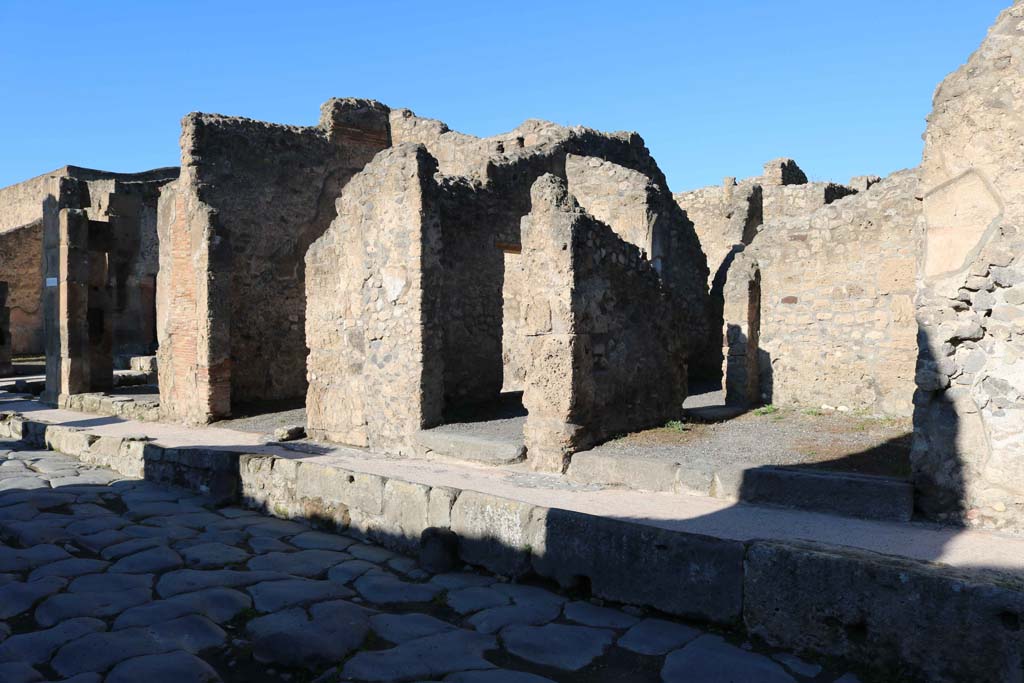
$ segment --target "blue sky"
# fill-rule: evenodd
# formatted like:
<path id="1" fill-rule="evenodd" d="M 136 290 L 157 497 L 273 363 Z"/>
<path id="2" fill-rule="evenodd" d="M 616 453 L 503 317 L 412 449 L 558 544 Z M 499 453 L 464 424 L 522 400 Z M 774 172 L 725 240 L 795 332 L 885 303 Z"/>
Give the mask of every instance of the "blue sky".
<path id="1" fill-rule="evenodd" d="M 673 192 L 718 182 L 726 175 L 755 176 L 763 162 L 778 155 L 795 157 L 812 178 L 844 181 L 853 174 L 886 174 L 919 162 L 924 121 L 935 86 L 975 49 L 1007 0 L 862 0 L 854 4 L 808 0 L 677 0 L 673 2 L 401 2 L 314 2 L 103 0 L 93 2 L 0 0 L 0 187 L 69 163 L 115 171 L 134 171 L 178 163 L 179 119 L 190 111 L 216 112 L 300 125 L 315 124 L 320 103 L 333 95 L 369 97 L 447 122 L 451 128 L 482 136 L 508 130 L 529 117 L 610 130 L 631 129 L 640 133 L 666 173 Z"/>

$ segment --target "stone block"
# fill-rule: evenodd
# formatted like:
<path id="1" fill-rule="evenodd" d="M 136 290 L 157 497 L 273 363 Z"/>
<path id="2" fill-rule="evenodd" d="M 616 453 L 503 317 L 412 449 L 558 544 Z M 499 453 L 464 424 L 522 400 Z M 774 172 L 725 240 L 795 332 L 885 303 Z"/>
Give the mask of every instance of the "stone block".
<path id="1" fill-rule="evenodd" d="M 673 492 L 677 491 L 677 479 L 679 464 L 672 461 L 648 458 L 635 458 L 602 454 L 584 451 L 573 454 L 566 474 L 570 480 L 583 483 L 625 487 L 638 490 Z"/>
<path id="2" fill-rule="evenodd" d="M 864 518 L 900 521 L 910 521 L 914 508 L 913 485 L 908 481 L 888 477 L 789 469 L 777 467 L 761 467 L 743 471 L 739 497 L 744 502 L 792 507 Z"/>
<path id="3" fill-rule="evenodd" d="M 376 475 L 351 471 L 306 461 L 298 466 L 296 476 L 296 495 L 301 498 L 317 498 L 329 503 L 341 503 L 351 509 L 370 515 L 379 515 L 383 514 L 384 488 L 385 479 Z"/>
<path id="4" fill-rule="evenodd" d="M 451 512 L 451 530 L 459 536 L 459 550 L 461 558 L 468 563 L 484 567 L 498 574 L 509 576 L 525 575 L 530 569 L 530 555 L 543 545 L 544 518 L 545 510 L 530 504 L 473 491 L 463 491 L 453 505 Z"/>

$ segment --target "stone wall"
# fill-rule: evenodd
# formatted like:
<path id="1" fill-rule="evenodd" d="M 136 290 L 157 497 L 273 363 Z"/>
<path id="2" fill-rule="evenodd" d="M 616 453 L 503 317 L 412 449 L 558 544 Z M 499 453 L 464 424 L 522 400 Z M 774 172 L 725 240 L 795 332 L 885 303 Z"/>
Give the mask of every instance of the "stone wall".
<path id="1" fill-rule="evenodd" d="M 304 257 L 309 246 L 324 233 L 335 215 L 334 202 L 347 181 L 379 151 L 389 145 L 388 109 L 376 102 L 350 99 L 325 102 L 319 126 L 303 128 L 210 114 L 191 114 L 182 121 L 182 178 L 162 196 L 159 223 L 161 272 L 158 281 L 160 351 L 159 364 L 162 405 L 169 419 L 202 422 L 225 416 L 238 404 L 300 398 L 306 392 L 305 294 Z"/>
<path id="2" fill-rule="evenodd" d="M 914 172 L 900 172 L 864 192 L 832 203 L 807 215 L 765 222 L 752 242 L 737 254 L 730 267 L 724 293 L 724 339 L 728 401 L 735 404 L 769 402 L 813 407 L 827 406 L 890 415 L 910 415 L 917 333 L 913 319 L 914 273 L 921 231 L 920 202 L 915 198 L 919 180 Z M 759 316 L 750 311 L 753 278 L 759 277 Z M 750 349 L 752 337 L 758 337 L 756 357 Z M 756 384 L 751 383 L 751 372 L 760 376 Z"/>
<path id="3" fill-rule="evenodd" d="M 6 376 L 11 374 L 12 370 L 11 362 L 12 356 L 12 350 L 10 330 L 10 311 L 7 304 L 8 294 L 8 286 L 6 282 L 0 282 L 0 376 Z"/>
<path id="4" fill-rule="evenodd" d="M 10 310 L 10 335 L 13 354 L 24 354 L 39 355 L 43 354 L 43 313 L 41 300 L 43 284 L 42 222 L 38 217 L 34 222 L 0 233 L 0 276 L 8 283 L 8 296 L 7 305 Z M 41 214 L 41 202 L 36 215 Z"/>
<path id="5" fill-rule="evenodd" d="M 684 336 L 680 334 L 683 306 L 679 306 L 653 266 L 636 246 L 621 239 L 615 232 L 583 211 L 561 179 L 546 174 L 533 185 L 532 210 L 523 224 L 523 255 L 530 292 L 522 313 L 521 330 L 528 339 L 529 358 L 524 404 L 529 413 L 524 431 L 529 461 L 534 469 L 562 472 L 572 452 L 588 448 L 613 434 L 659 425 L 679 416 L 686 391 Z"/>
<path id="6" fill-rule="evenodd" d="M 308 363 L 307 432 L 313 437 L 391 452 L 406 452 L 415 431 L 440 423 L 443 404 L 442 306 L 441 235 L 438 188 L 433 178 L 437 164 L 422 145 L 404 144 L 382 152 L 347 185 L 338 203 L 338 215 L 326 233 L 313 244 L 306 256 L 306 285 L 308 297 L 306 332 L 311 350 Z"/>
<path id="7" fill-rule="evenodd" d="M 927 128 L 921 173 L 926 230 L 917 301 L 920 346 L 915 403 L 915 429 L 912 461 L 920 508 L 929 515 L 986 526 L 1024 529 L 1024 248 L 1024 168 L 1019 161 L 1024 128 L 1024 3 L 1018 2 L 1002 13 L 977 52 L 938 87 Z"/>

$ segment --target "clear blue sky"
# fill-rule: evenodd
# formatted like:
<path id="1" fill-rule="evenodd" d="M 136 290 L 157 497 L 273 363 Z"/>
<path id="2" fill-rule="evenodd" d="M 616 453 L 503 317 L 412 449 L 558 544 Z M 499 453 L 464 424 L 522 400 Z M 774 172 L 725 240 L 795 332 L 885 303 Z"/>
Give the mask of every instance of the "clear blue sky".
<path id="1" fill-rule="evenodd" d="M 528 117 L 611 130 L 630 129 L 641 133 L 676 191 L 719 182 L 724 175 L 757 175 L 763 160 L 792 155 L 812 178 L 842 181 L 855 174 L 883 174 L 918 163 L 925 118 L 935 86 L 976 48 L 996 16 L 1011 0 L 863 0 L 854 3 L 817 0 L 696 0 L 616 2 L 461 2 L 316 2 L 101 0 L 93 2 L 0 0 L 0 187 L 67 164 L 129 172 L 178 163 L 179 120 L 190 111 L 216 112 L 300 125 L 315 124 L 320 103 L 332 96 L 365 96 L 447 122 L 451 128 L 482 136 L 506 131 Z"/>

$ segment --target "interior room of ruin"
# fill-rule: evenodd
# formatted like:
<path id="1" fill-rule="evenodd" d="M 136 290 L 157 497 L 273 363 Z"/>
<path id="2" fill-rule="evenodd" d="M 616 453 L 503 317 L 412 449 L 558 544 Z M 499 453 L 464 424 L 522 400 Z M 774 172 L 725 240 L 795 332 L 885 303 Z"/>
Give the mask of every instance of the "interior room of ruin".
<path id="1" fill-rule="evenodd" d="M 265 553 L 307 555 L 267 568 L 268 580 L 328 584 L 328 566 L 281 578 L 315 553 L 338 552 L 360 572 L 345 581 L 395 581 L 420 587 L 442 576 L 485 571 L 637 615 L 709 624 L 750 649 L 781 648 L 822 661 L 827 672 L 763 680 L 844 683 L 828 666 L 895 681 L 1024 680 L 1024 573 L 1024 59 L 1024 0 L 1014 0 L 969 59 L 938 84 L 925 122 L 919 163 L 887 174 L 822 179 L 812 163 L 782 155 L 707 187 L 671 187 L 652 137 L 534 119 L 488 137 L 467 134 L 406 108 L 359 97 L 330 97 L 308 126 L 196 111 L 179 119 L 178 165 L 125 174 L 69 165 L 0 189 L 0 593 L 34 569 L 15 546 L 30 537 L 62 551 L 66 531 L 51 516 L 107 504 L 74 482 L 27 481 L 54 465 L 4 464 L 21 449 L 59 450 L 89 466 L 204 498 L 183 522 L 143 523 L 130 498 L 104 513 L 139 517 L 94 530 L 126 543 L 173 536 L 176 524 L 233 560 L 200 566 L 176 546 L 172 572 L 248 572 Z M 359 556 L 316 535 L 307 547 L 271 534 L 232 554 L 236 522 L 204 517 L 229 505 L 319 530 L 346 532 L 389 549 Z M 470 623 L 449 598 L 469 582 L 389 605 L 430 604 L 433 614 Z M 360 678 L 337 656 L 316 681 L 419 680 L 405 675 Z M 3 502 L 13 479 L 61 503 Z M 0 681 L 4 681 L 5 638 L 23 635 L 0 599 Z M 258 594 L 231 616 L 240 634 L 261 610 Z M 316 621 L 305 598 L 285 605 L 300 612 L 298 633 Z M 559 615 L 511 625 L 577 624 L 559 603 Z M 521 607 L 486 586 L 487 610 Z M 453 671 L 428 672 L 432 680 L 477 683 L 506 679 L 443 678 Z M 161 492 L 154 508 L 189 505 Z M 292 677 L 303 667 L 264 657 Z M 114 564 L 98 544 L 87 561 Z"/>

